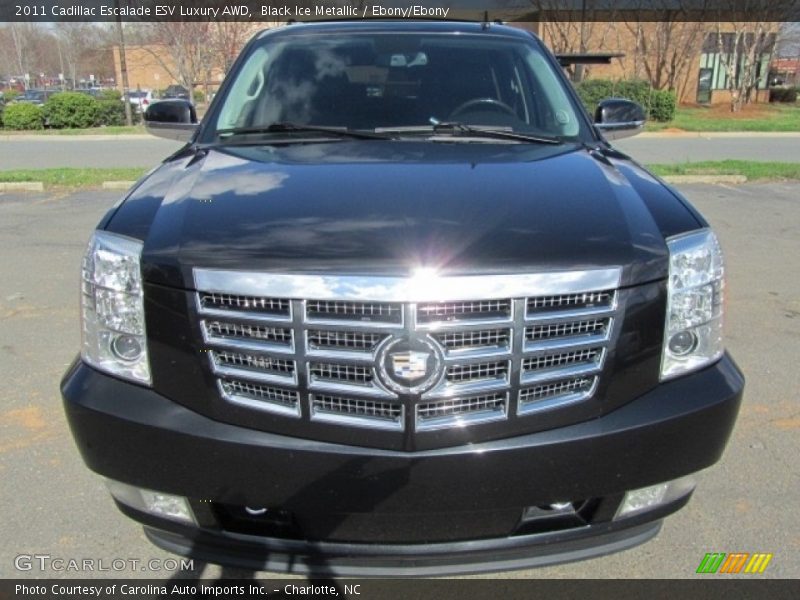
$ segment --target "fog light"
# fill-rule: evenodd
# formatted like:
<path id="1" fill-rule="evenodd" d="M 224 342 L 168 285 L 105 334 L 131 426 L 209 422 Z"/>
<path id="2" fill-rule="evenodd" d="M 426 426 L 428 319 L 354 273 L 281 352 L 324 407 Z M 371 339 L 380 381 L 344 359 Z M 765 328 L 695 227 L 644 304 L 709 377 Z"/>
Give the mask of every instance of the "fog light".
<path id="1" fill-rule="evenodd" d="M 143 350 L 142 345 L 136 337 L 129 335 L 122 334 L 114 337 L 111 344 L 112 351 L 121 360 L 130 362 L 138 360 L 141 355 Z"/>
<path id="2" fill-rule="evenodd" d="M 618 519 L 630 516 L 668 504 L 691 493 L 697 485 L 693 476 L 687 476 L 675 480 L 626 492 L 623 500 L 614 518 Z"/>
<path id="3" fill-rule="evenodd" d="M 684 330 L 673 335 L 669 340 L 669 351 L 676 356 L 683 356 L 692 352 L 697 347 L 697 337 L 693 332 Z"/>
<path id="4" fill-rule="evenodd" d="M 197 523 L 195 519 L 187 498 L 180 496 L 155 491 L 136 487 L 120 482 L 112 480 L 106 480 L 106 484 L 112 496 L 119 502 L 137 510 L 168 519 L 192 524 Z"/>

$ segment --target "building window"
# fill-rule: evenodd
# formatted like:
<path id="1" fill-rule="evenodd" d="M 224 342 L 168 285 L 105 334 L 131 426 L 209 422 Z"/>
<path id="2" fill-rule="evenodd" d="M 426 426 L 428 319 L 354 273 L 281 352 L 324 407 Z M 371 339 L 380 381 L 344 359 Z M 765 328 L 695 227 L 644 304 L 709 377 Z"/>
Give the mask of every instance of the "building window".
<path id="1" fill-rule="evenodd" d="M 729 78 L 729 65 L 734 65 L 734 77 L 740 78 L 747 58 L 745 50 L 751 48 L 754 42 L 754 34 L 743 34 L 739 40 L 738 49 L 736 43 L 736 33 L 723 33 L 719 39 L 717 33 L 709 33 L 705 40 L 700 62 L 700 69 L 711 69 L 711 90 L 728 90 Z M 757 89 L 765 89 L 769 86 L 767 80 L 769 62 L 775 42 L 775 33 L 763 34 L 764 38 L 760 44 L 762 52 L 757 60 L 756 73 Z M 720 40 L 722 53 L 720 54 Z"/>

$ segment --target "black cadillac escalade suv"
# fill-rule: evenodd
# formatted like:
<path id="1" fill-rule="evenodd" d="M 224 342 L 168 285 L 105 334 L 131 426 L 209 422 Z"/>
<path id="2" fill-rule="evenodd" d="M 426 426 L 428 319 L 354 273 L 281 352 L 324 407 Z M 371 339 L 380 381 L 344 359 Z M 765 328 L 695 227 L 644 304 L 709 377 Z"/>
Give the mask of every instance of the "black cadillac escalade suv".
<path id="1" fill-rule="evenodd" d="M 243 50 L 200 125 L 189 102 L 155 102 L 147 112 L 150 129 L 188 143 L 142 179 L 101 221 L 90 242 L 82 267 L 82 351 L 62 383 L 65 411 L 86 465 L 104 477 L 121 511 L 142 523 L 154 544 L 177 553 L 251 568 L 333 574 L 422 575 L 519 568 L 588 557 L 629 547 L 655 536 L 663 517 L 683 507 L 695 487 L 691 475 L 718 461 L 735 422 L 745 380 L 723 346 L 723 262 L 716 236 L 687 200 L 606 141 L 641 129 L 644 112 L 629 101 L 610 99 L 589 119 L 555 58 L 534 35 L 499 24 L 365 21 L 294 24 L 257 35 Z"/>

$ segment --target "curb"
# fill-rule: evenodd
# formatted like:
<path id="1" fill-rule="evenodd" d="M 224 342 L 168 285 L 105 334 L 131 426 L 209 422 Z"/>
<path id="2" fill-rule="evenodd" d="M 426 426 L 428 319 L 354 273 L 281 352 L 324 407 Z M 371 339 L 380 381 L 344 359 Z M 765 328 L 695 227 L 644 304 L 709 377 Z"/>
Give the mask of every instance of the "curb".
<path id="1" fill-rule="evenodd" d="M 716 138 L 795 138 L 800 137 L 800 132 L 784 131 L 769 132 L 759 131 L 736 131 L 722 132 L 700 131 L 645 131 L 635 136 L 637 138 L 670 138 L 674 139 L 689 138 L 713 139 Z"/>
<path id="2" fill-rule="evenodd" d="M 44 191 L 44 186 L 43 182 L 39 181 L 37 182 L 0 182 L 0 192 L 13 191 L 28 191 L 37 192 Z"/>
<path id="3" fill-rule="evenodd" d="M 672 184 L 693 184 L 697 183 L 714 184 L 741 184 L 747 182 L 747 177 L 743 175 L 668 175 L 660 177 L 666 182 Z"/>
<path id="4" fill-rule="evenodd" d="M 102 184 L 102 189 L 111 190 L 127 190 L 132 187 L 135 183 L 135 181 L 118 180 L 120 181 L 104 181 Z"/>
<path id="5" fill-rule="evenodd" d="M 67 135 L 46 134 L 36 135 L 29 134 L 7 135 L 0 135 L 0 141 L 48 142 L 59 141 L 75 142 L 78 141 L 121 141 L 144 140 L 150 140 L 157 139 L 153 135 L 144 133 L 138 134 L 101 134 Z"/>

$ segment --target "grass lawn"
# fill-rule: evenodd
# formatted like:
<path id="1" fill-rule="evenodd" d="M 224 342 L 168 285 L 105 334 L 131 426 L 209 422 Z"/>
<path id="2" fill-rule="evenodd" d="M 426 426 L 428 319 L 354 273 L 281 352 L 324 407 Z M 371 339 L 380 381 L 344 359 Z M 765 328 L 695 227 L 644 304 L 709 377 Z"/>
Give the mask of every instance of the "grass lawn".
<path id="1" fill-rule="evenodd" d="M 0 182 L 43 182 L 46 187 L 98 187 L 105 181 L 130 181 L 139 179 L 148 169 L 135 168 L 54 168 L 52 169 L 33 169 L 0 171 Z"/>
<path id="2" fill-rule="evenodd" d="M 0 135 L 54 135 L 108 135 L 131 134 L 145 134 L 146 131 L 143 125 L 135 125 L 133 126 L 110 126 L 81 129 L 47 129 L 41 130 L 23 131 L 4 129 L 0 129 Z"/>
<path id="3" fill-rule="evenodd" d="M 735 160 L 725 160 L 721 161 L 704 161 L 674 164 L 660 164 L 648 165 L 649 170 L 660 176 L 671 175 L 744 175 L 750 180 L 779 179 L 791 179 L 800 180 L 800 163 L 778 162 L 766 162 Z"/>
<path id="4" fill-rule="evenodd" d="M 669 123 L 647 122 L 646 131 L 680 130 L 687 131 L 725 132 L 730 131 L 800 132 L 800 102 L 794 105 L 761 103 L 746 105 L 737 113 L 730 112 L 729 105 L 716 105 L 708 107 L 692 106 L 678 106 L 675 119 Z"/>
<path id="5" fill-rule="evenodd" d="M 745 175 L 749 180 L 786 179 L 800 180 L 800 163 L 778 162 L 766 162 L 735 160 L 725 160 L 672 164 L 652 164 L 647 166 L 657 175 Z M 141 168 L 56 168 L 54 169 L 33 169 L 0 171 L 0 182 L 28 182 L 41 181 L 47 187 L 81 188 L 98 187 L 105 181 L 136 181 L 148 170 Z"/>

